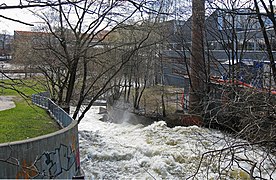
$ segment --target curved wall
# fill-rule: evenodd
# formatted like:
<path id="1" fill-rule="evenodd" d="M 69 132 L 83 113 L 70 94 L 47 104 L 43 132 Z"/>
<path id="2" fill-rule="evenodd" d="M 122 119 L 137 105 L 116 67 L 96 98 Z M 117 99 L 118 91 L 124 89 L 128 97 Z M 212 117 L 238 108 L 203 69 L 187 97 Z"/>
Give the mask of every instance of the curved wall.
<path id="1" fill-rule="evenodd" d="M 66 127 L 56 132 L 46 135 L 26 140 L 8 143 L 0 144 L 0 178 L 9 179 L 27 179 L 32 178 L 43 179 L 56 178 L 67 179 L 71 179 L 79 174 L 80 166 L 79 150 L 78 131 L 78 125 L 77 121 L 72 120 L 70 124 Z"/>

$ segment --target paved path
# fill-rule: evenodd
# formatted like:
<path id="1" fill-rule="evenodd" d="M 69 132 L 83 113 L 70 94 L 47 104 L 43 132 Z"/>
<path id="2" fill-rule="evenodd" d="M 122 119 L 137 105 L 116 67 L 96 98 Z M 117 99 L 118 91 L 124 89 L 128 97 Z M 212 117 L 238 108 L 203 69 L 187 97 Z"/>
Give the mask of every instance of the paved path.
<path id="1" fill-rule="evenodd" d="M 11 96 L 0 96 L 0 111 L 1 111 L 13 108 L 15 107 L 15 104 L 12 100 L 13 97 Z"/>

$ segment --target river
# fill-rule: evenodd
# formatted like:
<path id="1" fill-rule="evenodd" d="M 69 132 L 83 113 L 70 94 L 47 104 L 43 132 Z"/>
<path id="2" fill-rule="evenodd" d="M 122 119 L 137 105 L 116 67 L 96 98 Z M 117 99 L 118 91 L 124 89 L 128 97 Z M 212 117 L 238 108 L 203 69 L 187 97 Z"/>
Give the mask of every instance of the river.
<path id="1" fill-rule="evenodd" d="M 251 174 L 257 179 L 261 178 L 266 179 L 276 179 L 275 158 L 267 153 L 265 149 L 260 147 L 252 146 L 241 140 L 232 138 L 219 131 L 202 128 L 196 126 L 186 127 L 179 127 L 169 128 L 164 121 L 156 122 L 150 125 L 146 126 L 140 124 L 136 125 L 131 124 L 127 114 L 126 114 L 124 123 L 118 124 L 98 120 L 103 116 L 99 114 L 99 107 L 93 106 L 79 125 L 80 152 L 81 160 L 81 165 L 85 173 L 86 179 L 184 179 L 188 179 L 193 177 L 200 180 L 205 179 L 249 179 Z"/>

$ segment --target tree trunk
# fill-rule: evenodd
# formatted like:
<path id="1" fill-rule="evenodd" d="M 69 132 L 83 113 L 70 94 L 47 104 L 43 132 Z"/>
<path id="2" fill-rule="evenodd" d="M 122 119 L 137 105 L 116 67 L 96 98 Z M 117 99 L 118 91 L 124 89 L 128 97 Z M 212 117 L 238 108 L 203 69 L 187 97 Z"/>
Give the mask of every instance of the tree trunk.
<path id="1" fill-rule="evenodd" d="M 259 24 L 260 24 L 264 39 L 266 47 L 266 51 L 267 51 L 270 63 L 271 71 L 272 69 L 272 74 L 274 82 L 275 84 L 276 82 L 276 67 L 274 57 L 272 51 L 271 42 L 269 40 L 268 34 L 266 30 L 265 23 L 262 18 L 261 14 L 258 4 L 259 3 L 255 0 L 254 1 L 255 5 L 258 19 L 259 20 Z M 269 19 L 272 21 L 273 22 L 274 17 Z M 275 28 L 275 32 L 276 34 L 276 30 Z"/>
<path id="2" fill-rule="evenodd" d="M 65 112 L 70 113 L 70 106 L 71 98 L 73 94 L 74 87 L 76 78 L 76 75 L 78 63 L 78 59 L 75 59 L 73 63 L 71 68 L 70 69 L 70 76 L 68 84 L 68 87 L 66 95 L 64 107 L 63 108 Z"/>

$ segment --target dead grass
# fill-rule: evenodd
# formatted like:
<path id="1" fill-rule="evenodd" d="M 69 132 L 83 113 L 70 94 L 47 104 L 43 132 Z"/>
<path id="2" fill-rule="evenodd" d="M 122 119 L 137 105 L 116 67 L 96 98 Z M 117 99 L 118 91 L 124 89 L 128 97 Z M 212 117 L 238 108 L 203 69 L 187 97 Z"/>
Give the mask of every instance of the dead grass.
<path id="1" fill-rule="evenodd" d="M 162 114 L 162 92 L 164 95 L 164 100 L 165 104 L 166 114 L 172 114 L 176 112 L 177 110 L 181 110 L 182 109 L 181 105 L 181 101 L 183 90 L 182 88 L 177 88 L 170 86 L 163 86 L 165 87 L 159 86 L 154 86 L 152 87 L 146 88 L 141 99 L 140 105 L 140 109 L 144 110 L 146 114 Z M 132 97 L 134 97 L 134 94 L 132 94 Z"/>

